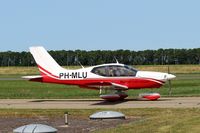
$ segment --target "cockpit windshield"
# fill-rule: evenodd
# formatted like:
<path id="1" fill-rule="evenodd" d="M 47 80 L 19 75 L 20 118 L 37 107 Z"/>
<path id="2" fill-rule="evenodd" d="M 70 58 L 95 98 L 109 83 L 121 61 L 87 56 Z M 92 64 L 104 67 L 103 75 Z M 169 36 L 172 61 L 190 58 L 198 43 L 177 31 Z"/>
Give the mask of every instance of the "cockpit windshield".
<path id="1" fill-rule="evenodd" d="M 112 77 L 128 77 L 126 76 L 130 77 L 129 76 L 133 77 L 136 76 L 137 70 L 131 67 L 126 65 L 122 66 L 118 65 L 108 65 L 106 66 L 102 66 L 93 68 L 91 72 L 101 76 Z"/>

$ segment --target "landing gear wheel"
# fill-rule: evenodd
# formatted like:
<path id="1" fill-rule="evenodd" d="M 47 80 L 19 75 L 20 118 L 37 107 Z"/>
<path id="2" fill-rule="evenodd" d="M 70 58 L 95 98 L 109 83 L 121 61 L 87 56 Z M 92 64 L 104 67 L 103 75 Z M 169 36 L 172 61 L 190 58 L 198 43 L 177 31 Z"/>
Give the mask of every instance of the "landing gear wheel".
<path id="1" fill-rule="evenodd" d="M 160 98 L 160 94 L 158 93 L 141 93 L 143 94 L 139 94 L 139 99 L 143 100 L 147 100 L 154 101 L 159 99 Z"/>

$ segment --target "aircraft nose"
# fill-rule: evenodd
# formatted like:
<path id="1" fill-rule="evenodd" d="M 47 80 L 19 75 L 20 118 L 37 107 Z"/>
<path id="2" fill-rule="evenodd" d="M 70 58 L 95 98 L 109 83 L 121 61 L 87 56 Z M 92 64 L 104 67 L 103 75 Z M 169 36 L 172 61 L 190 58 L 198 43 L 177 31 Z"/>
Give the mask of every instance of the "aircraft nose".
<path id="1" fill-rule="evenodd" d="M 167 74 L 167 79 L 174 79 L 176 76 L 172 74 Z"/>

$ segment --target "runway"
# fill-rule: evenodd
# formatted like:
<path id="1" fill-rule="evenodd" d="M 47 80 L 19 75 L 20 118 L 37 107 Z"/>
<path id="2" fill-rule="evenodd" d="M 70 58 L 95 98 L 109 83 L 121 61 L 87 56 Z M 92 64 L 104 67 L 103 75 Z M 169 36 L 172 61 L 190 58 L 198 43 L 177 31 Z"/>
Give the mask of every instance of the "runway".
<path id="1" fill-rule="evenodd" d="M 0 102 L 0 109 L 7 109 L 11 108 L 16 109 L 85 109 L 102 108 L 106 108 L 110 109 L 115 108 L 200 108 L 200 97 L 169 97 L 167 98 L 161 98 L 157 101 L 144 101 L 136 99 L 128 99 L 121 102 L 108 102 L 103 100 L 97 99 L 1 99 Z"/>

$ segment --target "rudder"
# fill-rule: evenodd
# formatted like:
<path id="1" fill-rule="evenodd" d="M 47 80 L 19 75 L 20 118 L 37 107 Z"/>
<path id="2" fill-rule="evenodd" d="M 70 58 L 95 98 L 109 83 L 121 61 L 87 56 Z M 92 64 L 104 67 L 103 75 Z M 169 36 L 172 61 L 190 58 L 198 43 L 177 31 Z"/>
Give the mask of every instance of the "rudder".
<path id="1" fill-rule="evenodd" d="M 51 56 L 44 48 L 45 47 L 39 46 L 33 46 L 35 47 L 30 47 L 30 51 L 34 58 L 37 64 L 40 71 L 41 75 L 57 75 L 57 74 L 60 70 L 64 70 L 63 69 Z"/>

